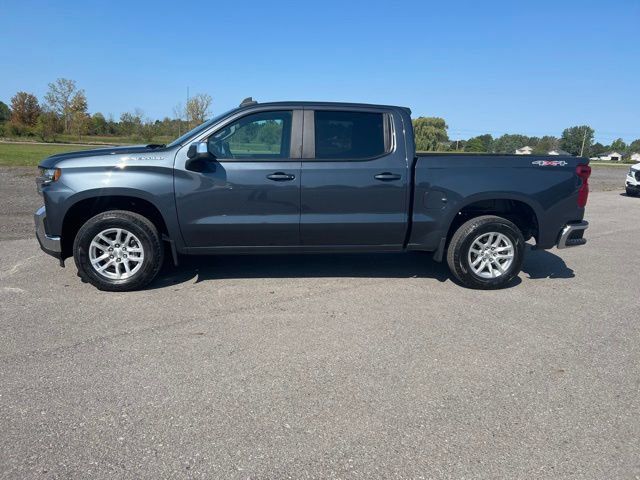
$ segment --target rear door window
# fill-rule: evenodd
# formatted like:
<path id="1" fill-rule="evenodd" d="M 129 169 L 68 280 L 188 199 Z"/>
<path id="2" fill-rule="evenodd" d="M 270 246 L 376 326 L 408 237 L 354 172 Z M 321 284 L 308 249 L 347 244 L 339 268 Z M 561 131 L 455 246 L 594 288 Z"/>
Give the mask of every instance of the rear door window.
<path id="1" fill-rule="evenodd" d="M 388 116 L 384 113 L 372 112 L 338 111 L 332 111 L 316 110 L 315 115 L 315 159 L 337 159 L 360 160 L 376 157 L 388 152 L 390 144 L 389 136 L 390 136 Z"/>

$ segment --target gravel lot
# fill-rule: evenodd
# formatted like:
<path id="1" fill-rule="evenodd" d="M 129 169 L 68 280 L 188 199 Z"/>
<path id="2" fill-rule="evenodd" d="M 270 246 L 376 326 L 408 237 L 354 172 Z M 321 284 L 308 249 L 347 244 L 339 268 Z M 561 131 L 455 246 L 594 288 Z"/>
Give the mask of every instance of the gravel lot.
<path id="1" fill-rule="evenodd" d="M 32 233 L 32 212 L 41 202 L 34 192 L 33 169 L 0 169 L 0 478 L 546 478 L 640 478 L 640 284 L 639 279 L 640 199 L 621 196 L 624 168 L 595 168 L 587 217 L 591 224 L 587 246 L 563 251 L 529 251 L 520 281 L 507 290 L 488 292 L 463 289 L 450 280 L 445 267 L 420 254 L 190 258 L 178 269 L 166 265 L 160 279 L 148 290 L 126 294 L 102 293 L 80 282 L 70 261 L 66 270 L 40 251 Z"/>

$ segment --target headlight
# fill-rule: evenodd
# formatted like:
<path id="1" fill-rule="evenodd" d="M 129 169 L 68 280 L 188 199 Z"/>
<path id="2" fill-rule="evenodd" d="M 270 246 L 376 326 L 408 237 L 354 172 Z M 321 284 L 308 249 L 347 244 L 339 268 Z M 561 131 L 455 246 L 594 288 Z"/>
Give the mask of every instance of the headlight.
<path id="1" fill-rule="evenodd" d="M 61 175 L 61 170 L 58 168 L 39 168 L 40 179 L 43 184 L 46 184 L 57 181 Z"/>

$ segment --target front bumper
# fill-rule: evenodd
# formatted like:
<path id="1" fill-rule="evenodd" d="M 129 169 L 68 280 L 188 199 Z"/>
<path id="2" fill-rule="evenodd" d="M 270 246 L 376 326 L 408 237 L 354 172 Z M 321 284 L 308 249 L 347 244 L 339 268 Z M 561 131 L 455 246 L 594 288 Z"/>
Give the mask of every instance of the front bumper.
<path id="1" fill-rule="evenodd" d="M 572 223 L 565 225 L 561 231 L 557 244 L 557 249 L 562 249 L 586 244 L 586 240 L 583 236 L 585 231 L 588 227 L 588 222 L 584 221 L 579 221 L 581 222 Z"/>
<path id="2" fill-rule="evenodd" d="M 640 183 L 633 184 L 631 180 L 627 179 L 626 184 L 626 189 L 629 190 L 633 191 L 637 193 L 640 193 Z M 634 181 L 636 180 L 634 179 L 633 179 Z"/>
<path id="3" fill-rule="evenodd" d="M 61 258 L 62 246 L 61 238 L 58 236 L 51 236 L 47 235 L 45 226 L 46 216 L 46 210 L 44 206 L 42 206 L 35 212 L 34 217 L 36 236 L 40 245 L 42 250 L 48 254 L 60 259 Z"/>

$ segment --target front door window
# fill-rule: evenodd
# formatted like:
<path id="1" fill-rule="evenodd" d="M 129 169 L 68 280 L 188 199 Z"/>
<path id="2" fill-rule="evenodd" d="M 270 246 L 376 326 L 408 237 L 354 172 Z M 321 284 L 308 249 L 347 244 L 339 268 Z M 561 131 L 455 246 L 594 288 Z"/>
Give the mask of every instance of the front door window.
<path id="1" fill-rule="evenodd" d="M 292 111 L 272 111 L 268 112 L 262 112 L 246 116 L 228 125 L 208 138 L 208 151 L 219 160 L 228 159 L 250 161 L 272 159 L 285 159 L 290 157 L 290 151 Z"/>

